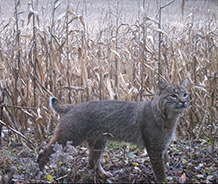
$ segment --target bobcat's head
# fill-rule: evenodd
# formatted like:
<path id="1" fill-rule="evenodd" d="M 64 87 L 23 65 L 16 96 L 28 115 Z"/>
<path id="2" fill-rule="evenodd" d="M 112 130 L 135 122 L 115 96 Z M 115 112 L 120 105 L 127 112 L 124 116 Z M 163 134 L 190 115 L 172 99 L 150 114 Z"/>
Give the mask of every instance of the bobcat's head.
<path id="1" fill-rule="evenodd" d="M 190 100 L 190 96 L 189 93 L 186 88 L 187 88 L 187 81 L 184 81 L 180 84 L 179 85 L 175 84 L 168 84 L 162 81 L 159 81 L 158 86 L 158 103 L 159 109 L 164 117 L 168 119 L 179 116 L 177 115 L 181 113 L 182 113 L 186 107 L 187 107 Z"/>

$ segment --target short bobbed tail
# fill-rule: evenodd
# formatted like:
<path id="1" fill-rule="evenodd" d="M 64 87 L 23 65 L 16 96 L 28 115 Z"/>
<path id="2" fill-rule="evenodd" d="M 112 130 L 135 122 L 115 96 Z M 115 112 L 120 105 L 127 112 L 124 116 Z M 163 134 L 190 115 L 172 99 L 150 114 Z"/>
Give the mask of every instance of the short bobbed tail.
<path id="1" fill-rule="evenodd" d="M 56 113 L 61 114 L 65 114 L 75 105 L 69 104 L 60 104 L 57 99 L 56 97 L 51 97 L 50 100 L 50 106 L 52 110 Z"/>

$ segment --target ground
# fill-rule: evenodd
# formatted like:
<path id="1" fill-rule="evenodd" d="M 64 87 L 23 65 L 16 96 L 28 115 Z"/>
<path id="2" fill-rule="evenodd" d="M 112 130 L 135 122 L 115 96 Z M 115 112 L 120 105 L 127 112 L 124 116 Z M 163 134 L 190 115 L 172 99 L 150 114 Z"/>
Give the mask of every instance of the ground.
<path id="1" fill-rule="evenodd" d="M 110 183 L 118 182 L 123 183 L 137 183 L 141 182 L 146 183 L 154 183 L 154 178 L 148 156 L 145 150 L 142 148 L 124 143 L 109 142 L 109 143 L 103 157 L 103 164 L 102 164 L 106 171 L 110 171 L 114 176 L 108 178 L 101 174 L 93 172 L 86 167 L 88 152 L 85 144 L 77 147 L 76 149 L 69 144 L 64 150 L 60 145 L 55 145 L 56 153 L 52 155 L 51 160 L 45 168 L 44 172 L 39 172 L 38 165 L 36 162 L 37 153 L 31 150 L 23 149 L 21 144 L 14 142 L 9 143 L 3 142 L 4 143 L 0 151 L 0 168 L 1 172 L 0 179 L 3 183 L 10 183 L 57 182 L 78 182 L 82 183 L 86 182 L 105 183 L 105 182 Z M 210 143 L 203 139 L 195 141 L 187 141 L 177 138 L 173 142 L 168 150 L 169 158 L 169 162 L 166 167 L 167 175 L 167 182 L 192 183 L 218 183 L 218 174 L 217 170 L 218 164 L 218 152 L 217 147 L 213 151 Z M 203 146 L 206 149 L 202 149 Z"/>

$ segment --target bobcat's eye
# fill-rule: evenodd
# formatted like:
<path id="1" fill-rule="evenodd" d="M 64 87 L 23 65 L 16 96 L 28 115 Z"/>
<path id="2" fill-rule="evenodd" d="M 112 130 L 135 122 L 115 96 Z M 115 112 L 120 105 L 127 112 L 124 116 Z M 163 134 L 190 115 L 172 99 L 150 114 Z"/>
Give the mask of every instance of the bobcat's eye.
<path id="1" fill-rule="evenodd" d="M 179 96 L 176 94 L 172 94 L 170 97 L 175 99 L 176 98 Z"/>
<path id="2" fill-rule="evenodd" d="M 188 96 L 188 93 L 184 93 L 183 96 L 186 97 Z"/>

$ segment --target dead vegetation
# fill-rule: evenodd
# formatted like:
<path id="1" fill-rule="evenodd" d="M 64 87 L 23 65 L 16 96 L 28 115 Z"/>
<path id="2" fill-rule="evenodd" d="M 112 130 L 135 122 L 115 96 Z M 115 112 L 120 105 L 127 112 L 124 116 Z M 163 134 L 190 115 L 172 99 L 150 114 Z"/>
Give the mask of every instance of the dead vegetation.
<path id="1" fill-rule="evenodd" d="M 0 161 L 1 175 L 1 180 L 8 181 L 31 180 L 35 177 L 35 182 L 44 180 L 55 181 L 83 182 L 90 181 L 100 182 L 105 181 L 110 182 L 134 182 L 154 180 L 150 174 L 148 160 L 139 160 L 143 150 L 132 151 L 133 155 L 128 155 L 120 152 L 134 148 L 127 146 L 121 147 L 119 153 L 107 152 L 104 165 L 114 171 L 118 170 L 117 178 L 107 180 L 102 176 L 97 176 L 85 169 L 85 161 L 79 156 L 88 154 L 84 147 L 78 148 L 80 155 L 69 157 L 73 159 L 63 161 L 66 170 L 62 171 L 60 167 L 52 165 L 53 169 L 47 169 L 47 174 L 27 175 L 31 167 L 35 168 L 34 158 L 42 143 L 48 139 L 54 128 L 57 118 L 48 107 L 49 96 L 54 95 L 63 103 L 71 103 L 75 104 L 90 100 L 115 99 L 134 101 L 142 101 L 151 99 L 155 93 L 155 84 L 159 77 L 171 82 L 178 83 L 187 77 L 190 81 L 191 103 L 180 123 L 179 136 L 185 139 L 180 143 L 176 142 L 172 147 L 179 151 L 171 154 L 172 158 L 170 164 L 174 171 L 170 171 L 172 176 L 178 176 L 180 180 L 206 182 L 210 175 L 211 182 L 217 182 L 218 174 L 215 170 L 218 163 L 217 156 L 218 122 L 218 39 L 217 14 L 208 14 L 208 19 L 201 22 L 194 22 L 192 17 L 196 14 L 191 14 L 182 21 L 172 24 L 164 24 L 159 20 L 147 16 L 144 10 L 146 5 L 142 3 L 139 13 L 141 18 L 132 25 L 122 21 L 122 17 L 119 17 L 119 4 L 110 6 L 112 13 L 108 13 L 102 21 L 106 26 L 100 27 L 92 33 L 89 22 L 85 22 L 84 17 L 74 12 L 69 4 L 66 10 L 59 17 L 56 12 L 62 1 L 53 1 L 53 10 L 50 16 L 52 21 L 40 20 L 39 6 L 33 0 L 29 5 L 29 13 L 25 20 L 20 19 L 20 0 L 15 0 L 15 12 L 13 17 L 7 22 L 2 21 L 0 25 L 0 70 L 1 74 L 0 83 L 0 133 L 8 132 L 7 141 L 0 141 L 3 145 L 1 152 L 2 157 Z M 22 171 L 11 151 L 11 146 L 18 142 L 23 146 L 19 153 L 31 154 L 32 162 L 24 167 Z M 125 158 L 132 160 L 132 156 L 138 160 L 130 164 Z M 128 170 L 135 174 L 127 177 Z M 205 165 L 201 165 L 200 159 L 205 160 Z M 14 170 L 9 168 L 15 162 Z M 69 166 L 72 162 L 78 163 L 73 166 Z M 186 168 L 183 170 L 175 171 L 175 166 L 177 169 Z M 127 169 L 121 170 L 117 167 L 123 167 Z M 196 175 L 193 170 L 201 172 Z M 180 8 L 184 11 L 184 4 Z M 167 178 L 171 181 L 177 179 Z M 108 159 L 108 153 L 112 161 Z M 193 162 L 193 156 L 197 160 Z M 182 146 L 185 141 L 186 146 Z"/>

